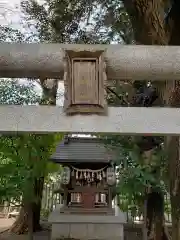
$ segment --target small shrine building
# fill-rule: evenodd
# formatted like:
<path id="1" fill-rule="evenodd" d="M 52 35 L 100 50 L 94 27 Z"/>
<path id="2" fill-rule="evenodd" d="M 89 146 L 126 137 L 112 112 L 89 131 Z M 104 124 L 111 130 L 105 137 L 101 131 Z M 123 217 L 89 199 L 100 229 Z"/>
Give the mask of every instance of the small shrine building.
<path id="1" fill-rule="evenodd" d="M 112 190 L 116 183 L 115 164 L 114 164 L 116 156 L 114 152 L 106 147 L 102 139 L 89 137 L 66 137 L 57 147 L 55 153 L 50 157 L 52 162 L 63 165 L 63 171 L 61 175 L 61 182 L 59 187 L 59 191 L 63 196 L 63 206 L 59 209 L 50 214 L 49 220 L 52 224 L 52 240 L 56 240 L 61 237 L 83 239 L 101 239 L 106 240 L 113 239 L 124 240 L 119 236 L 123 236 L 123 224 L 125 220 L 122 216 L 122 214 L 116 215 L 115 210 L 112 206 Z M 88 227 L 94 228 L 94 231 L 89 232 Z M 110 227 L 117 228 L 116 234 Z M 101 233 L 96 228 L 101 225 Z M 109 237 L 107 238 L 107 231 Z M 75 231 L 75 225 L 77 229 Z"/>

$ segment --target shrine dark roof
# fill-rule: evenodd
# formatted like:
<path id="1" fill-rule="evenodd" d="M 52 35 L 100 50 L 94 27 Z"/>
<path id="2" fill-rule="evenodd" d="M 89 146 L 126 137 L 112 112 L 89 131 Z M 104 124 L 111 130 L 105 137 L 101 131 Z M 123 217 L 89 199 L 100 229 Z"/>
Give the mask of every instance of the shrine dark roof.
<path id="1" fill-rule="evenodd" d="M 70 137 L 66 138 L 58 144 L 55 152 L 51 157 L 50 159 L 54 162 L 59 163 L 74 162 L 78 163 L 87 162 L 100 162 L 104 163 L 115 160 L 115 154 L 109 149 L 107 149 L 101 139 L 97 138 L 77 137 Z"/>

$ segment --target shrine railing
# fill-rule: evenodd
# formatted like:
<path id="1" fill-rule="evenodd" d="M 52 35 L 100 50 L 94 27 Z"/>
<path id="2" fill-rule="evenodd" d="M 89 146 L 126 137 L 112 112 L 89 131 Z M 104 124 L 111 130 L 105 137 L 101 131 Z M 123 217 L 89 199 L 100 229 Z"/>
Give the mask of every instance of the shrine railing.
<path id="1" fill-rule="evenodd" d="M 50 212 L 59 204 L 63 204 L 62 197 L 61 198 L 60 194 L 52 194 L 55 188 L 55 184 L 49 184 L 44 186 L 44 189 L 42 203 L 42 212 Z M 123 210 L 126 214 L 128 222 L 134 222 L 143 221 L 143 218 L 142 213 L 138 207 L 139 206 L 137 206 L 133 204 L 128 204 L 128 199 L 123 195 L 119 195 L 119 199 L 121 210 Z M 170 224 L 172 223 L 171 216 L 170 200 L 169 195 L 167 192 L 164 196 L 165 204 L 165 219 L 166 223 Z"/>
<path id="2" fill-rule="evenodd" d="M 53 194 L 56 185 L 54 184 L 45 184 L 44 187 L 42 202 L 42 215 L 47 215 L 60 204 L 63 204 L 63 200 L 60 194 L 56 193 L 57 194 Z M 129 204 L 128 206 L 128 199 L 123 195 L 119 195 L 121 210 L 125 209 L 127 210 L 124 210 L 126 214 L 128 222 L 134 222 L 143 221 L 143 217 L 142 214 L 138 208 L 138 207 L 132 204 L 131 205 Z M 170 202 L 169 195 L 165 193 L 164 197 L 165 201 L 165 219 L 166 223 L 170 224 L 172 223 L 171 216 Z M 3 216 L 8 214 L 11 211 L 17 211 L 17 207 L 18 207 L 19 210 L 19 205 L 17 206 L 15 204 L 15 206 L 7 202 L 0 204 L 0 212 Z"/>
<path id="3" fill-rule="evenodd" d="M 69 201 L 68 206 L 81 207 L 83 206 L 83 193 L 73 191 L 69 191 L 70 195 L 70 203 Z M 96 208 L 100 207 L 104 207 L 108 206 L 108 195 L 103 192 L 104 193 L 97 192 L 96 194 L 95 192 L 94 207 Z"/>

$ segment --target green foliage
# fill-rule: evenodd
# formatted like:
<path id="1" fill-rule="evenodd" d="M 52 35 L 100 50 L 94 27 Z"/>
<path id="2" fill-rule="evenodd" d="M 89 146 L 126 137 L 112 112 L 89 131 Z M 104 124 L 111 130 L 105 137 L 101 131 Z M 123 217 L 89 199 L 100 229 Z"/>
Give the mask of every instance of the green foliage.
<path id="1" fill-rule="evenodd" d="M 0 42 L 12 42 L 16 41 L 18 42 L 22 42 L 24 38 L 24 36 L 20 31 L 7 26 L 1 26 L 0 24 Z"/>
<path id="2" fill-rule="evenodd" d="M 126 200 L 121 207 L 124 209 L 129 206 L 138 206 L 142 205 L 145 195 L 145 189 L 150 187 L 157 191 L 165 191 L 165 186 L 163 176 L 165 170 L 166 164 L 165 151 L 161 148 L 154 149 L 150 161 L 146 164 L 146 157 L 142 154 L 141 149 L 137 146 L 138 137 L 126 136 L 115 135 L 111 136 L 104 136 L 104 140 L 107 147 L 116 151 L 117 156 L 116 163 L 117 169 L 117 173 L 119 177 L 118 183 L 116 187 L 116 193 L 125 196 Z"/>
<path id="3" fill-rule="evenodd" d="M 111 135 L 107 136 L 103 136 L 106 146 L 116 152 L 116 163 L 117 168 L 118 182 L 116 188 L 116 194 L 120 195 L 120 197 L 125 199 L 119 203 L 122 210 L 126 211 L 130 210 L 137 214 L 137 211 L 141 211 L 146 193 L 146 190 L 151 188 L 154 191 L 166 192 L 166 179 L 164 178 L 166 170 L 166 153 L 162 146 L 157 147 L 151 150 L 151 155 L 150 159 L 145 155 L 141 144 L 143 140 L 141 136 L 130 136 Z M 122 86 L 114 86 L 110 88 L 114 91 L 111 91 L 107 98 L 108 103 L 116 106 L 119 105 L 119 106 L 128 105 L 126 98 L 129 92 L 124 92 Z M 144 85 L 142 84 L 148 84 L 145 82 L 141 82 L 137 81 L 133 84 L 135 89 L 138 89 Z"/>
<path id="4" fill-rule="evenodd" d="M 2 154 L 1 158 L 0 177 L 0 195 L 7 199 L 8 198 L 14 197 L 18 198 L 18 196 L 26 195 L 26 198 L 34 199 L 33 183 L 35 179 L 47 176 L 49 172 L 49 168 L 47 166 L 47 161 L 54 150 L 57 143 L 61 137 L 61 135 L 41 135 L 25 134 L 17 136 L 1 136 L 0 141 L 0 151 Z"/>
<path id="5" fill-rule="evenodd" d="M 131 24 L 127 13 L 121 1 L 116 0 L 112 1 L 96 0 L 91 1 L 83 0 L 73 0 L 69 1 L 65 0 L 51 0 L 53 1 L 46 0 L 40 3 L 36 0 L 23 0 L 21 4 L 25 19 L 28 26 L 35 30 L 33 34 L 36 32 L 38 39 L 42 42 L 74 43 L 89 43 L 93 44 L 104 43 L 111 43 L 112 41 L 130 44 L 133 43 L 134 38 Z"/>
<path id="6" fill-rule="evenodd" d="M 99 2 L 101 11 L 94 15 L 94 20 L 96 23 L 96 29 L 101 32 L 103 31 L 104 35 L 103 37 L 108 39 L 109 42 L 113 41 L 128 44 L 133 44 L 134 42 L 134 38 L 132 26 L 128 15 L 124 7 L 123 2 L 123 1 L 116 0 L 110 1 L 103 1 L 101 0 L 97 2 Z"/>
<path id="7" fill-rule="evenodd" d="M 89 1 L 84 0 L 74 1 L 76 0 L 68 1 L 64 0 L 60 1 L 56 0 L 51 1 L 47 0 L 42 4 L 40 4 L 35 0 L 31 0 L 27 1 L 22 1 L 21 5 L 24 13 L 26 21 L 36 29 L 39 38 L 42 42 L 47 41 L 64 43 L 77 42 L 77 39 L 82 39 L 83 30 L 81 30 L 80 23 L 83 21 L 87 21 L 88 15 L 91 15 L 93 8 L 93 2 L 89 4 Z"/>
<path id="8" fill-rule="evenodd" d="M 26 194 L 26 198 L 32 199 L 34 198 L 33 193 L 34 179 L 47 176 L 49 172 L 57 171 L 59 167 L 47 162 L 50 156 L 54 150 L 57 143 L 62 137 L 62 135 L 42 135 L 26 134 L 16 135 L 16 134 L 12 136 L 4 135 L 0 135 L 0 199 L 11 199 L 12 197 L 20 201 L 20 197 Z M 25 84 L 19 84 L 18 79 L 17 81 L 11 80 L 2 80 L 0 83 L 1 96 L 0 101 L 1 104 L 38 104 L 41 98 L 40 97 L 35 90 L 35 86 L 33 82 L 29 81 L 25 82 Z"/>
<path id="9" fill-rule="evenodd" d="M 0 89 L 1 95 L 0 100 L 0 104 L 14 104 L 18 105 L 27 104 L 36 104 L 40 102 L 41 96 L 37 92 L 35 89 L 35 81 L 27 80 L 23 81 L 23 83 L 20 83 L 20 80 L 13 79 L 1 79 L 0 82 Z"/>

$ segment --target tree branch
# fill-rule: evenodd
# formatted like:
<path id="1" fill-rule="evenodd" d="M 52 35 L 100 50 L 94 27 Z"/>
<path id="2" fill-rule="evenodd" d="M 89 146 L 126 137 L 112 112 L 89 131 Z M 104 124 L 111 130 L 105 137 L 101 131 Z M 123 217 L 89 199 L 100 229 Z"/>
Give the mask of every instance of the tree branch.
<path id="1" fill-rule="evenodd" d="M 129 106 L 130 103 L 125 99 L 124 98 L 121 94 L 121 96 L 117 95 L 119 94 L 117 93 L 112 89 L 110 87 L 106 87 L 107 91 L 111 92 L 111 93 L 117 97 L 120 101 L 123 101 Z"/>

